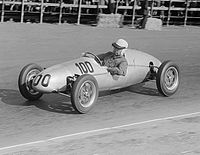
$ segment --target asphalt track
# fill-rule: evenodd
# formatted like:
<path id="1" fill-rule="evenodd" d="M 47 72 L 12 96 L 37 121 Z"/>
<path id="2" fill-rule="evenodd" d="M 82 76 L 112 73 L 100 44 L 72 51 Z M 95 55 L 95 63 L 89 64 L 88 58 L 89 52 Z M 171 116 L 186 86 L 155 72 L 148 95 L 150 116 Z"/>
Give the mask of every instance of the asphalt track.
<path id="1" fill-rule="evenodd" d="M 0 25 L 0 45 L 1 49 L 0 56 L 0 148 L 0 154 L 97 154 L 101 155 L 108 154 L 138 154 L 200 154 L 200 117 L 199 113 L 200 105 L 200 50 L 200 27 L 173 27 L 165 28 L 161 31 L 154 31 L 138 30 L 126 28 L 101 28 L 85 26 L 63 25 L 5 23 Z M 110 92 L 106 92 L 101 95 L 95 108 L 89 113 L 84 115 L 80 115 L 75 112 L 71 106 L 70 99 L 62 96 L 54 95 L 44 95 L 41 100 L 34 102 L 28 102 L 22 98 L 18 91 L 17 84 L 18 75 L 22 67 L 31 62 L 37 63 L 45 67 L 78 57 L 85 51 L 90 51 L 97 54 L 111 50 L 111 43 L 118 38 L 125 38 L 129 43 L 129 47 L 138 49 L 153 55 L 162 61 L 169 59 L 174 61 L 180 66 L 181 76 L 181 83 L 179 91 L 174 95 L 168 98 L 160 96 L 156 88 L 155 82 L 150 82 L 143 85 L 140 84 L 127 89 Z"/>

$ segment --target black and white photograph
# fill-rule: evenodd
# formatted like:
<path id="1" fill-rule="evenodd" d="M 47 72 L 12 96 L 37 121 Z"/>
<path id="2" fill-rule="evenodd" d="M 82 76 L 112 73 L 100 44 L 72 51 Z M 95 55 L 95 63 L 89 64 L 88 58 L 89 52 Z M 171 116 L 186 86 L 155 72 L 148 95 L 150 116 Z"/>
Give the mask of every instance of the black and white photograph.
<path id="1" fill-rule="evenodd" d="M 200 0 L 0 0 L 0 129 L 0 155 L 200 155 Z"/>

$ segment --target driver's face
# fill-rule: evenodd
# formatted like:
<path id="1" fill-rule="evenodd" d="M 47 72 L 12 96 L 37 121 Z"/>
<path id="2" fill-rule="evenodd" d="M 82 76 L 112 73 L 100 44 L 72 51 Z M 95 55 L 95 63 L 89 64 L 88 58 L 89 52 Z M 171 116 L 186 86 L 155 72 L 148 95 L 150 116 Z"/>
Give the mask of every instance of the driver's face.
<path id="1" fill-rule="evenodd" d="M 122 49 L 119 49 L 115 47 L 113 47 L 113 53 L 117 56 L 121 55 Z"/>

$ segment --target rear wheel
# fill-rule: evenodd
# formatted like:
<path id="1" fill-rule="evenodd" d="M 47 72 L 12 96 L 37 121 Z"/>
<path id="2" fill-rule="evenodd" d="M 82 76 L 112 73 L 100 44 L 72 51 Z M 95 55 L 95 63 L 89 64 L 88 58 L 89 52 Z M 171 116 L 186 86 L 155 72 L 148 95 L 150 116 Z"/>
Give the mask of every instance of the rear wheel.
<path id="1" fill-rule="evenodd" d="M 21 71 L 19 75 L 18 81 L 18 85 L 21 95 L 25 98 L 31 101 L 38 100 L 43 94 L 34 90 L 32 87 L 32 83 L 34 78 L 35 78 L 37 74 L 41 72 L 43 70 L 39 65 L 32 63 L 27 65 L 21 70 Z"/>
<path id="2" fill-rule="evenodd" d="M 74 83 L 72 89 L 71 100 L 73 108 L 80 113 L 86 113 L 91 110 L 94 106 L 97 100 L 99 93 L 98 84 L 96 80 L 93 76 L 88 74 L 84 74 L 77 78 L 77 79 Z"/>
<path id="3" fill-rule="evenodd" d="M 179 68 L 176 64 L 171 61 L 168 60 L 168 61 L 163 62 L 159 68 L 156 77 L 156 83 L 158 90 L 162 95 L 166 96 L 170 96 L 174 94 L 178 89 L 180 81 L 180 77 Z"/>

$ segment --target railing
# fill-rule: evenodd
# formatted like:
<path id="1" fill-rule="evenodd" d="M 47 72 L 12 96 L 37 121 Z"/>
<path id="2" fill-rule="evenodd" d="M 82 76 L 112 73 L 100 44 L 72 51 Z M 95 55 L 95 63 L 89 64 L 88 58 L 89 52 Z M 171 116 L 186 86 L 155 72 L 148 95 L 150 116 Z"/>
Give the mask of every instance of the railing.
<path id="1" fill-rule="evenodd" d="M 1 10 L 1 22 L 4 22 L 7 15 L 6 14 L 12 13 L 20 15 L 20 23 L 24 22 L 24 16 L 29 13 L 30 14 L 39 14 L 39 23 L 43 23 L 44 14 L 58 15 L 58 23 L 61 23 L 64 15 L 75 15 L 76 17 L 77 24 L 80 24 L 80 20 L 81 16 L 88 15 L 98 15 L 99 12 L 103 12 L 108 9 L 107 5 L 100 5 L 97 0 L 93 5 L 86 4 L 82 4 L 82 0 L 79 0 L 79 4 L 66 4 L 61 0 L 56 3 L 49 3 L 42 0 L 39 2 L 29 2 L 24 0 L 20 1 L 16 1 L 0 0 Z M 169 26 L 171 19 L 175 18 L 179 19 L 183 19 L 183 24 L 186 26 L 188 19 L 193 19 L 200 22 L 200 0 L 149 0 L 149 7 L 151 17 L 161 18 Z M 120 13 L 127 17 L 131 17 L 131 24 L 134 25 L 134 20 L 142 15 L 139 12 L 141 7 L 137 4 L 137 0 L 134 0 L 133 3 L 127 6 L 124 6 L 119 3 L 119 0 L 117 0 L 115 13 Z M 195 3 L 195 6 L 191 6 L 192 3 Z M 92 13 L 89 12 L 92 10 Z"/>

